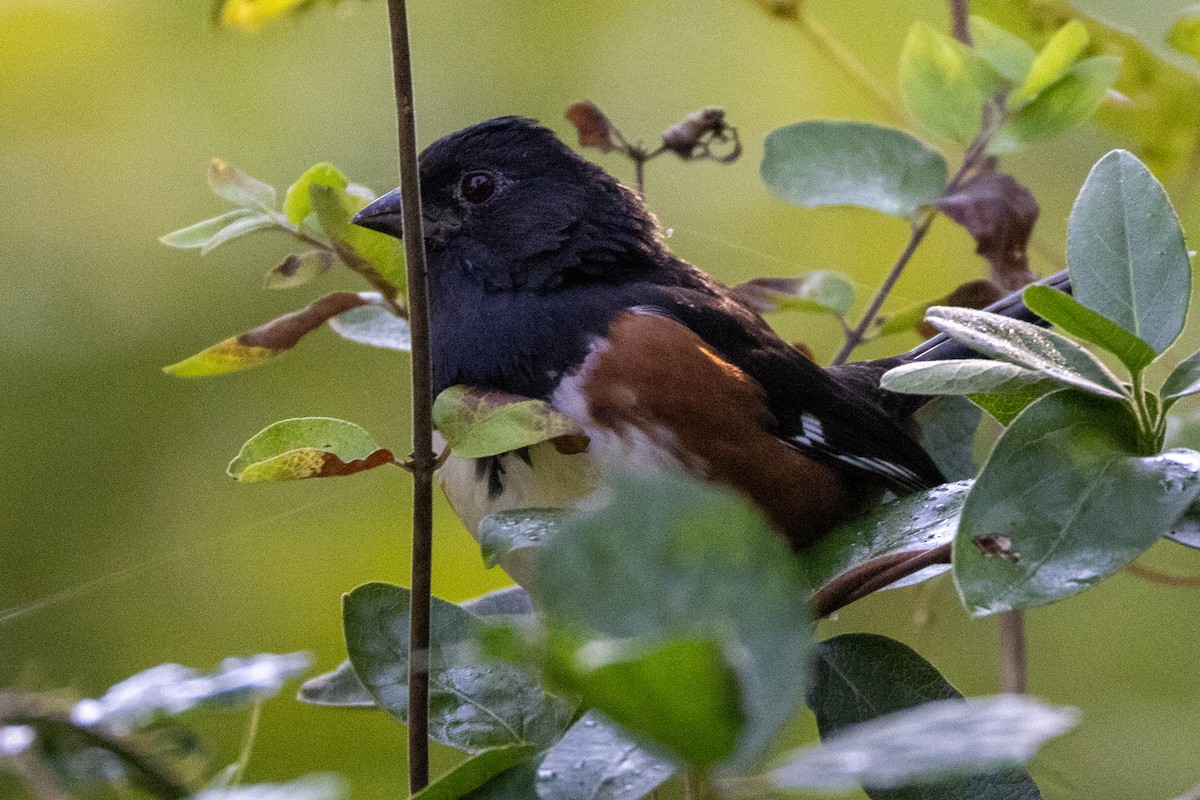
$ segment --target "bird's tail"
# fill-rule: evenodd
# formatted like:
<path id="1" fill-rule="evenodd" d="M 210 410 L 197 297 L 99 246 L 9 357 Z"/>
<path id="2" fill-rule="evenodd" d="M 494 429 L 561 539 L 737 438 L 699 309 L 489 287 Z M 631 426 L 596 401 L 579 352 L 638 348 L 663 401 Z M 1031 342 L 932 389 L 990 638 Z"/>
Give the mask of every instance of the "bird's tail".
<path id="1" fill-rule="evenodd" d="M 951 339 L 945 334 L 939 333 L 900 357 L 903 362 L 951 360 L 980 357 L 978 353 Z M 1047 324 L 1027 307 L 1022 300 L 1022 291 L 1019 290 L 986 307 L 985 311 L 1010 318 L 1037 324 Z M 1063 270 L 1039 281 L 1035 285 L 1043 285 L 1069 293 L 1071 292 L 1071 281 L 1067 270 Z"/>

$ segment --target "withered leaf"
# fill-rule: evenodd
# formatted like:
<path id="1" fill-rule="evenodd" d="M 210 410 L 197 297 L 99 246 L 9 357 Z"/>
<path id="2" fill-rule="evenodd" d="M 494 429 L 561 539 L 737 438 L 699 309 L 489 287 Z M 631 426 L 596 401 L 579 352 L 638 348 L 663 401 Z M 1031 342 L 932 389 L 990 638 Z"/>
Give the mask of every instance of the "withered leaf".
<path id="1" fill-rule="evenodd" d="M 723 163 L 731 163 L 742 153 L 737 130 L 726 121 L 724 110 L 718 107 L 705 107 L 688 115 L 665 131 L 662 136 L 663 146 L 685 159 L 703 158 Z M 718 156 L 711 148 L 714 143 L 731 146 L 728 152 Z"/>
<path id="2" fill-rule="evenodd" d="M 483 390 L 460 385 L 447 388 L 436 398 L 433 409 L 434 423 L 457 455 L 478 458 L 504 453 L 543 442 L 552 442 L 558 451 L 565 454 L 581 453 L 587 449 L 589 441 L 584 429 L 576 420 L 558 411 L 543 401 L 505 392 Z"/>
<path id="3" fill-rule="evenodd" d="M 938 200 L 936 205 L 943 213 L 962 226 L 976 239 L 976 252 L 989 260 L 992 281 L 1006 291 L 1014 291 L 1036 279 L 1028 265 L 1027 246 L 1040 211 L 1038 203 L 1030 192 L 1010 175 L 989 169 L 968 179 L 953 193 Z"/>
<path id="4" fill-rule="evenodd" d="M 977 309 L 983 309 L 1004 297 L 1006 293 L 990 279 L 974 279 L 958 286 L 944 298 L 924 305 L 925 309 L 933 305 L 950 306 Z M 938 329 L 926 322 L 923 311 L 915 326 L 917 331 L 925 338 L 930 338 L 938 333 Z"/>
<path id="5" fill-rule="evenodd" d="M 595 104 L 588 101 L 576 103 L 569 107 L 565 115 L 566 119 L 574 125 L 578 132 L 580 146 L 597 148 L 603 152 L 610 152 L 618 147 L 613 138 L 613 126 L 606 116 Z"/>

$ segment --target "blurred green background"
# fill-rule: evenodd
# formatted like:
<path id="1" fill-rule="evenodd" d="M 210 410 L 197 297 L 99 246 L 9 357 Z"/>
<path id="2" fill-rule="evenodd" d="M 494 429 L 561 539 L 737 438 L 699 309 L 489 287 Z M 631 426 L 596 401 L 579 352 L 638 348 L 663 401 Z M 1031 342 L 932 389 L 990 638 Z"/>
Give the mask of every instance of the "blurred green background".
<path id="1" fill-rule="evenodd" d="M 6 445 L 0 494 L 0 686 L 69 687 L 91 697 L 133 672 L 167 660 L 208 668 L 227 655 L 309 649 L 324 669 L 341 661 L 340 594 L 367 579 L 407 583 L 407 485 L 399 473 L 284 485 L 238 486 L 222 472 L 243 441 L 268 423 L 287 416 L 326 415 L 352 419 L 402 450 L 407 436 L 406 358 L 349 344 L 324 331 L 269 367 L 200 382 L 165 377 L 159 367 L 305 303 L 318 292 L 358 286 L 352 276 L 332 272 L 313 290 L 262 292 L 261 275 L 292 249 L 283 237 L 251 237 L 204 257 L 160 246 L 157 236 L 225 210 L 203 185 L 208 160 L 217 155 L 282 188 L 312 163 L 327 160 L 379 192 L 395 185 L 394 114 L 383 2 L 352 0 L 249 34 L 210 28 L 205 0 L 0 0 L 0 184 L 5 196 L 0 234 L 0 412 Z M 861 210 L 796 210 L 771 197 L 756 176 L 763 136 L 782 123 L 821 117 L 887 121 L 884 111 L 788 24 L 769 17 L 745 0 L 416 0 L 411 7 L 422 143 L 487 117 L 515 113 L 538 117 L 569 138 L 562 111 L 575 100 L 592 99 L 629 135 L 648 138 L 701 104 L 722 104 L 742 133 L 747 153 L 731 167 L 660 159 L 649 167 L 648 196 L 679 253 L 729 282 L 827 267 L 852 273 L 864 294 L 884 275 L 908 234 L 903 222 Z M 1031 691 L 1083 710 L 1083 725 L 1040 757 L 1035 772 L 1050 798 L 1171 798 L 1200 781 L 1200 592 L 1154 586 L 1123 573 L 1091 593 L 1029 614 Z M 317 769 L 344 773 L 358 798 L 396 796 L 403 778 L 403 729 L 380 714 L 307 708 L 284 696 L 267 704 L 249 780 L 279 780 Z M 945 580 L 872 598 L 822 626 L 825 633 L 874 630 L 908 641 L 969 695 L 996 691 L 995 620 L 969 621 Z M 933 0 L 809 0 L 810 11 L 891 87 L 903 35 L 914 18 L 945 26 L 945 3 Z M 1042 202 L 1039 241 L 1061 253 L 1070 204 L 1091 163 L 1120 141 L 1089 126 L 1005 163 Z M 893 308 L 933 297 L 984 270 L 966 233 L 941 221 L 895 292 Z M 484 570 L 477 548 L 439 498 L 435 593 L 456 601 L 507 584 L 503 573 Z M 1076 4 L 1158 42 L 1182 0 L 1094 0 Z M 828 358 L 841 336 L 829 319 L 795 316 L 777 320 L 784 333 Z M 211 740 L 217 765 L 235 758 L 245 716 L 233 713 L 191 719 Z M 1167 572 L 1200 573 L 1198 554 L 1164 543 L 1144 561 Z M 600 162 L 628 181 L 629 165 L 601 157 Z M 1200 224 L 1195 204 L 1183 209 L 1186 227 Z M 21 796 L 18 786 L 0 779 L 0 796 Z M 878 354 L 910 343 L 895 339 L 873 347 Z M 1034 270 L 1049 273 L 1055 265 L 1035 254 Z M 435 770 L 452 763 L 453 754 L 439 750 Z M 799 719 L 795 741 L 813 734 Z"/>

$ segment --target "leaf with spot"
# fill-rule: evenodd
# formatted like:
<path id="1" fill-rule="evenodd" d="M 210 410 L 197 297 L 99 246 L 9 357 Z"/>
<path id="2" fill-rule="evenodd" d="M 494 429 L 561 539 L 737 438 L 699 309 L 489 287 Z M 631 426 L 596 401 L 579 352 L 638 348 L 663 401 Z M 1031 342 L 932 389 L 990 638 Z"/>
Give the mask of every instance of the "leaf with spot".
<path id="1" fill-rule="evenodd" d="M 834 271 L 819 270 L 794 278 L 756 278 L 732 288 L 734 294 L 744 303 L 760 313 L 769 313 L 779 311 L 799 311 L 813 313 L 832 314 L 840 317 L 848 313 L 854 301 L 855 293 L 853 284 L 847 276 Z"/>
<path id="2" fill-rule="evenodd" d="M 206 377 L 244 370 L 258 366 L 291 349 L 306 335 L 342 313 L 371 302 L 370 293 L 337 292 L 321 298 L 303 309 L 287 314 L 240 335 L 226 339 L 186 359 L 163 368 L 164 372 L 179 377 Z"/>
<path id="3" fill-rule="evenodd" d="M 977 616 L 1049 603 L 1092 587 L 1126 566 L 1167 533 L 1200 492 L 1200 452 L 1176 449 L 1159 455 L 1139 456 L 1137 424 L 1125 403 L 1073 390 L 1062 390 L 1035 401 L 1016 418 L 1001 437 L 965 503 L 954 548 L 955 579 L 964 604 Z M 987 544 L 998 536 L 1011 544 L 998 556 Z"/>
<path id="4" fill-rule="evenodd" d="M 553 442 L 560 453 L 582 453 L 587 447 L 587 437 L 581 425 L 572 418 L 555 410 L 546 402 L 499 391 L 490 391 L 459 385 L 446 388 L 435 400 L 433 408 L 434 423 L 455 453 L 463 457 L 478 458 L 497 455 L 547 441 Z"/>
<path id="5" fill-rule="evenodd" d="M 730 491 L 675 475 L 616 476 L 607 505 L 592 512 L 569 516 L 540 559 L 536 584 L 539 604 L 552 624 L 568 625 L 600 640 L 636 639 L 652 646 L 683 638 L 718 637 L 726 652 L 739 654 L 735 662 L 745 723 L 735 759 L 741 764 L 758 758 L 799 706 L 806 681 L 811 625 L 807 602 L 810 591 L 793 554 L 752 505 Z"/>
<path id="6" fill-rule="evenodd" d="M 1096 357 L 1066 337 L 1033 324 L 979 310 L 948 307 L 931 307 L 927 313 L 926 320 L 955 340 L 989 356 L 1040 374 L 1047 378 L 1100 395 L 1119 399 L 1126 396 L 1127 390 L 1119 379 Z"/>
<path id="7" fill-rule="evenodd" d="M 1028 267 L 1027 247 L 1040 212 L 1039 205 L 1030 192 L 1010 175 L 990 169 L 978 173 L 963 183 L 952 193 L 938 200 L 937 207 L 950 218 L 965 228 L 977 242 L 976 252 L 989 262 L 992 282 L 1006 291 L 1016 290 L 1036 279 Z"/>
<path id="8" fill-rule="evenodd" d="M 591 709 L 547 752 L 539 768 L 536 788 L 538 800 L 640 800 L 676 773 L 678 766 L 673 760 L 646 748 L 611 720 Z"/>
<path id="9" fill-rule="evenodd" d="M 938 701 L 962 700 L 962 695 L 943 678 L 934 667 L 909 647 L 883 636 L 857 633 L 834 637 L 818 645 L 813 684 L 806 700 L 815 713 L 822 741 L 830 742 L 859 724 Z M 965 777 L 949 777 L 928 786 L 893 789 L 869 787 L 866 794 L 873 800 L 1040 800 L 1041 795 L 1026 771 L 1010 767 Z M 872 769 L 888 768 L 879 762 L 890 757 L 896 760 L 895 769 L 913 768 L 928 756 L 914 751 L 926 745 L 935 748 L 950 745 L 951 749 L 982 744 L 966 742 L 946 743 L 941 736 L 961 736 L 962 730 L 934 730 L 935 741 L 924 741 L 924 737 L 904 737 L 894 743 L 885 743 L 885 752 L 869 749 L 866 757 L 875 763 Z M 834 764 L 832 773 L 854 780 Z"/>
<path id="10" fill-rule="evenodd" d="M 1108 153 L 1093 167 L 1071 211 L 1068 236 L 1068 259 L 1074 295 L 1079 302 L 1117 324 L 1161 353 L 1174 342 L 1184 326 L 1191 289 L 1191 267 L 1181 226 L 1161 184 L 1135 156 L 1121 149 Z"/>
<path id="11" fill-rule="evenodd" d="M 305 285 L 326 272 L 334 264 L 335 256 L 331 251 L 318 249 L 288 256 L 285 260 L 267 273 L 264 279 L 264 288 L 276 290 L 290 289 Z"/>
<path id="12" fill-rule="evenodd" d="M 775 195 L 792 204 L 808 207 L 850 205 L 861 206 L 909 219 L 922 207 L 934 203 L 942 194 L 948 182 L 948 166 L 941 155 L 910 135 L 898 130 L 865 123 L 818 121 L 808 121 L 785 126 L 770 133 L 766 138 L 760 172 L 762 180 Z"/>
<path id="13" fill-rule="evenodd" d="M 923 22 L 916 22 L 910 29 L 901 52 L 899 70 L 900 97 L 908 114 L 927 130 L 964 145 L 969 144 L 979 134 L 983 119 L 983 107 L 1000 87 L 999 75 L 975 51 L 952 38 L 935 30 Z"/>
<path id="14" fill-rule="evenodd" d="M 284 420 L 270 425 L 247 442 L 227 469 L 227 473 L 241 482 L 280 481 L 348 475 L 397 462 L 390 450 L 379 447 L 364 429 L 347 421 L 330 418 L 311 417 Z"/>
<path id="15" fill-rule="evenodd" d="M 446 746 L 473 753 L 505 746 L 531 744 L 543 747 L 558 739 L 571 722 L 571 706 L 566 701 L 545 693 L 531 674 L 514 665 L 499 663 L 482 655 L 479 641 L 483 623 L 466 609 L 433 597 L 429 659 L 430 681 L 430 738 Z M 367 583 L 344 597 L 343 615 L 348 654 L 357 676 L 379 705 L 403 723 L 408 717 L 409 627 L 410 594 L 407 589 L 380 583 Z"/>

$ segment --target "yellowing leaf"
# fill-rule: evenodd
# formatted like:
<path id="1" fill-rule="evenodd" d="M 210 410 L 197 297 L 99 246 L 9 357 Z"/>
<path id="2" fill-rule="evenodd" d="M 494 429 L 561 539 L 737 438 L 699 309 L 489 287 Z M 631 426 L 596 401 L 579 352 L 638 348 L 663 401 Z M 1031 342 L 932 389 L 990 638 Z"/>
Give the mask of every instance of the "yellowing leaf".
<path id="1" fill-rule="evenodd" d="M 288 189 L 285 196 L 283 210 L 289 221 L 299 226 L 312 211 L 310 187 L 314 185 L 328 186 L 341 190 L 348 189 L 348 180 L 336 167 L 328 163 L 321 163 L 308 168 Z"/>
<path id="2" fill-rule="evenodd" d="M 979 55 L 955 40 L 934 30 L 924 23 L 918 21 L 910 30 L 901 55 L 900 68 L 900 90 L 902 102 L 910 115 L 926 129 L 963 144 L 970 143 L 981 130 L 983 105 L 999 87 L 998 75 Z"/>
<path id="3" fill-rule="evenodd" d="M 162 368 L 165 373 L 180 377 L 204 377 L 238 371 L 257 366 L 275 356 L 278 352 L 266 347 L 242 344 L 237 337 L 230 337 L 188 358 Z"/>
<path id="4" fill-rule="evenodd" d="M 350 223 L 351 216 L 367 204 L 363 199 L 335 186 L 313 182 L 309 187 L 311 206 L 338 257 L 356 272 L 373 271 L 397 288 L 403 289 L 406 281 L 404 251 L 399 239 Z"/>
<path id="5" fill-rule="evenodd" d="M 434 422 L 455 453 L 461 456 L 478 458 L 500 454 L 546 441 L 554 441 L 560 451 L 568 453 L 581 452 L 586 448 L 587 438 L 580 424 L 542 401 L 498 391 L 486 391 L 464 386 L 452 386 L 441 393 L 435 401 L 433 409 Z"/>
<path id="6" fill-rule="evenodd" d="M 310 0 L 225 0 L 221 6 L 217 18 L 220 25 L 237 28 L 250 32 L 256 32 L 268 21 L 298 7 L 307 4 Z"/>
<path id="7" fill-rule="evenodd" d="M 395 462 L 395 458 L 390 451 L 379 447 L 365 430 L 355 424 L 338 419 L 314 417 L 284 420 L 271 425 L 247 441 L 226 472 L 242 482 L 279 481 L 347 475 Z"/>
<path id="8" fill-rule="evenodd" d="M 1043 90 L 1062 77 L 1083 52 L 1090 40 L 1086 27 L 1077 20 L 1072 20 L 1065 25 L 1054 35 L 1037 56 L 1031 67 L 1023 85 L 1010 96 L 1008 102 L 1010 108 L 1016 108 L 1034 98 Z"/>

